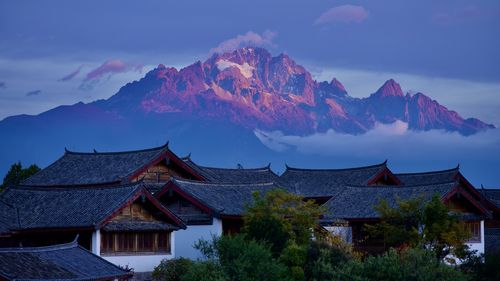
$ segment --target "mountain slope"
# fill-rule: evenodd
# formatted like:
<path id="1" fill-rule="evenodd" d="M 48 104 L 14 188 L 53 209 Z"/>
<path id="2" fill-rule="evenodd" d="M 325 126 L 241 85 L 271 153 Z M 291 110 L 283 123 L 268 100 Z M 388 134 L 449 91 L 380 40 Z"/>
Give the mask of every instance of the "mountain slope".
<path id="1" fill-rule="evenodd" d="M 391 79 L 368 98 L 360 99 L 350 97 L 341 83 L 334 78 L 330 83 L 315 81 L 307 70 L 284 54 L 274 57 L 263 48 L 243 48 L 230 53 L 216 54 L 204 62 L 198 62 L 179 70 L 161 65 L 148 73 L 143 79 L 126 85 L 115 95 L 108 100 L 96 104 L 104 110 L 123 115 L 134 113 L 159 114 L 181 112 L 200 117 L 219 120 L 226 120 L 249 129 L 278 130 L 290 134 L 304 135 L 316 132 L 323 132 L 330 129 L 340 132 L 354 134 L 362 133 L 372 128 L 376 122 L 389 123 L 399 120 L 409 123 L 409 128 L 415 130 L 445 129 L 467 135 L 493 127 L 476 119 L 465 119 L 421 93 L 414 95 L 404 95 L 399 84 Z"/>
<path id="2" fill-rule="evenodd" d="M 329 82 L 319 82 L 314 80 L 309 72 L 286 55 L 273 56 L 263 48 L 242 48 L 233 52 L 213 55 L 204 62 L 197 62 L 179 70 L 161 65 L 146 74 L 142 79 L 127 84 L 109 99 L 58 107 L 35 116 L 20 115 L 6 118 L 0 122 L 0 172 L 4 172 L 14 161 L 34 162 L 44 166 L 61 154 L 64 147 L 76 150 L 87 150 L 94 148 L 113 151 L 160 145 L 169 138 L 181 153 L 191 151 L 207 164 L 221 165 L 241 161 L 258 166 L 274 159 L 283 160 L 283 156 L 260 143 L 253 133 L 255 129 L 270 131 L 278 130 L 290 135 L 306 135 L 329 130 L 356 135 L 369 131 L 378 123 L 391 123 L 398 120 L 408 123 L 410 130 L 442 129 L 468 135 L 495 127 L 473 118 L 466 119 L 423 94 L 404 94 L 397 82 L 390 80 L 368 98 L 352 98 L 341 83 L 335 77 Z M 286 155 L 294 159 L 301 159 L 300 155 Z"/>

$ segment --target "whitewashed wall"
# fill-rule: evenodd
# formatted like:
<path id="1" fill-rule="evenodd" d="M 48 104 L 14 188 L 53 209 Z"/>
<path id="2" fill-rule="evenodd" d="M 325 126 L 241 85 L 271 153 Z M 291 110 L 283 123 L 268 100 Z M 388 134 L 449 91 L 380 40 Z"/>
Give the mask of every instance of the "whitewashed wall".
<path id="1" fill-rule="evenodd" d="M 192 259 L 194 260 L 202 257 L 199 251 L 193 248 L 193 245 L 200 239 L 210 240 L 212 237 L 212 235 L 221 236 L 223 232 L 222 225 L 222 221 L 214 217 L 212 225 L 188 225 L 185 230 L 180 230 L 176 231 L 177 236 L 176 237 L 175 247 L 176 249 L 176 257 L 182 257 Z"/>
<path id="2" fill-rule="evenodd" d="M 482 220 L 480 224 L 481 238 L 481 242 L 479 243 L 467 243 L 468 247 L 469 245 L 470 250 L 477 250 L 477 254 L 484 254 L 485 250 L 485 244 L 484 225 L 484 221 Z"/>
<path id="3" fill-rule="evenodd" d="M 341 237 L 343 241 L 348 243 L 352 243 L 352 227 L 348 226 L 329 226 L 324 228 L 334 235 L 337 235 Z"/>

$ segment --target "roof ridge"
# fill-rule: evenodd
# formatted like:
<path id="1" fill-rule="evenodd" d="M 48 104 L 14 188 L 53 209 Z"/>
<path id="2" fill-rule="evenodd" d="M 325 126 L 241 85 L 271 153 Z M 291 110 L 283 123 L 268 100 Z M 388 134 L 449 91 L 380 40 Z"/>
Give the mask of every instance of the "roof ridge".
<path id="1" fill-rule="evenodd" d="M 229 186 L 227 187 L 236 186 L 262 186 L 273 185 L 280 186 L 275 182 L 255 183 L 228 183 L 220 182 L 222 183 L 212 182 L 206 182 L 193 180 L 187 179 L 182 179 L 175 177 L 174 177 L 170 180 L 173 182 L 183 182 L 200 185 L 204 185 L 223 186 Z"/>
<path id="2" fill-rule="evenodd" d="M 442 170 L 431 171 L 423 172 L 404 173 L 395 173 L 396 176 L 401 175 L 420 175 L 435 174 L 444 173 L 454 171 L 459 171 L 459 166 L 456 166 L 456 167 L 448 169 Z"/>
<path id="3" fill-rule="evenodd" d="M 265 166 L 261 167 L 251 168 L 233 168 L 215 167 L 203 166 L 196 164 L 199 167 L 203 169 L 203 168 L 212 169 L 226 170 L 245 171 L 256 171 L 260 170 L 265 171 L 271 171 L 270 166 L 269 164 Z"/>
<path id="4" fill-rule="evenodd" d="M 168 149 L 169 142 L 166 142 L 164 145 L 156 147 L 144 149 L 136 150 L 123 151 L 107 152 L 96 152 L 95 150 L 92 152 L 81 152 L 71 151 L 67 149 L 65 149 L 65 155 L 67 154 L 80 155 L 106 155 L 127 154 L 132 153 L 147 152 L 157 150 L 161 150 L 166 148 Z"/>
<path id="5" fill-rule="evenodd" d="M 374 186 L 352 185 L 348 184 L 343 187 L 356 188 L 364 188 L 379 189 L 383 188 L 392 189 L 402 189 L 406 188 L 423 187 L 435 186 L 439 185 L 454 184 L 458 184 L 459 182 L 455 180 L 456 181 L 448 181 L 433 183 L 422 184 L 412 185 L 395 185 L 375 186 Z"/>
<path id="6" fill-rule="evenodd" d="M 0 248 L 0 252 L 21 252 L 19 251 L 26 252 L 38 252 L 51 251 L 65 249 L 69 249 L 74 248 L 79 246 L 77 240 L 76 242 L 76 239 L 72 241 L 67 243 L 51 245 L 47 246 L 29 247 L 18 247 Z"/>
<path id="7" fill-rule="evenodd" d="M 286 168 L 285 172 L 290 171 L 326 171 L 324 172 L 331 171 L 340 171 L 357 170 L 369 168 L 379 167 L 383 167 L 387 166 L 387 160 L 384 161 L 384 162 L 377 164 L 365 166 L 355 167 L 347 168 L 333 169 L 321 169 L 317 168 L 313 169 L 305 168 L 298 168 L 292 167 L 288 165 L 284 165 L 286 166 Z"/>
<path id="8" fill-rule="evenodd" d="M 127 188 L 131 187 L 135 185 L 140 185 L 144 184 L 142 180 L 140 181 L 132 182 L 123 184 L 115 185 L 68 185 L 54 186 L 20 185 L 11 188 L 17 190 L 42 191 L 52 191 L 59 190 L 57 191 L 66 190 L 76 191 L 97 190 L 116 189 L 123 188 Z"/>

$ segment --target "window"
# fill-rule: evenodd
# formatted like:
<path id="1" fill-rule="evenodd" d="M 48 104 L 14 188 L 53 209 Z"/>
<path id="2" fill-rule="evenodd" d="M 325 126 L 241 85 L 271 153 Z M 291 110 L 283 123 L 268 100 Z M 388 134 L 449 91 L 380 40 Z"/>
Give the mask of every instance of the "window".
<path id="1" fill-rule="evenodd" d="M 126 253 L 170 253 L 171 249 L 170 240 L 170 232 L 143 232 L 139 233 L 133 232 L 101 232 L 101 253 L 105 254 Z"/>
<path id="2" fill-rule="evenodd" d="M 470 237 L 468 241 L 468 242 L 473 243 L 481 243 L 481 227 L 480 222 L 466 222 L 465 224 L 466 228 L 470 233 Z"/>

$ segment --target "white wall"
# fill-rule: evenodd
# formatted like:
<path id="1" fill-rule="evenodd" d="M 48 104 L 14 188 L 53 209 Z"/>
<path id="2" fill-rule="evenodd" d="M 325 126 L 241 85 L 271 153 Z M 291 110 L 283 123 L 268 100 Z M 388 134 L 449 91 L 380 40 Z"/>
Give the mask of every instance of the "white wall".
<path id="1" fill-rule="evenodd" d="M 223 231 L 222 226 L 222 220 L 213 217 L 213 221 L 212 225 L 188 225 L 185 230 L 178 230 L 175 244 L 176 252 L 176 257 L 182 257 L 192 259 L 194 260 L 202 257 L 199 251 L 193 248 L 193 245 L 200 239 L 211 240 L 212 235 L 221 236 Z"/>
<path id="2" fill-rule="evenodd" d="M 485 244 L 484 225 L 484 221 L 483 219 L 480 223 L 481 238 L 481 242 L 479 243 L 467 243 L 468 247 L 469 245 L 470 250 L 477 250 L 477 254 L 483 254 L 485 251 Z"/>
<path id="3" fill-rule="evenodd" d="M 124 267 L 128 266 L 128 268 L 132 268 L 135 272 L 150 272 L 164 259 L 170 259 L 174 258 L 174 254 L 168 255 L 137 255 L 133 256 L 129 255 L 119 256 L 103 256 L 101 257 L 117 265 Z"/>
<path id="4" fill-rule="evenodd" d="M 331 233 L 335 235 L 337 235 L 341 237 L 343 241 L 348 243 L 352 243 L 352 227 L 348 226 L 326 226 L 328 227 L 323 227 Z"/>
<path id="5" fill-rule="evenodd" d="M 100 230 L 98 229 L 92 233 L 92 239 L 91 244 L 92 242 L 91 249 L 92 253 L 93 253 L 96 255 L 100 255 L 100 251 L 101 239 Z"/>

